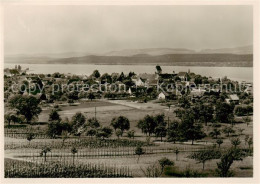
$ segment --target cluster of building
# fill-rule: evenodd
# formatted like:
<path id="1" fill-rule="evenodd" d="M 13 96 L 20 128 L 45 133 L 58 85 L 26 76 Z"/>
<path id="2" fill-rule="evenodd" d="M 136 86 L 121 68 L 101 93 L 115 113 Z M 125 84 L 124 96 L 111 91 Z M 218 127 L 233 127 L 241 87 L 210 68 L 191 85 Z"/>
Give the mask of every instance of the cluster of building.
<path id="1" fill-rule="evenodd" d="M 211 77 L 203 77 L 189 71 L 185 72 L 174 73 L 163 73 L 160 67 L 156 65 L 156 72 L 153 74 L 144 73 L 136 75 L 131 76 L 131 80 L 133 85 L 127 87 L 127 92 L 131 97 L 135 97 L 135 93 L 137 89 L 146 89 L 151 88 L 155 89 L 157 94 L 157 98 L 163 100 L 171 100 L 173 95 L 179 97 L 183 95 L 183 94 L 187 94 L 188 89 L 188 95 L 192 98 L 198 98 L 202 97 L 205 93 L 210 91 L 215 92 L 220 92 L 221 86 L 217 85 L 213 88 L 209 85 L 204 83 L 206 81 L 210 84 L 219 83 L 219 79 L 214 79 Z M 40 81 L 47 91 L 51 84 L 56 83 L 69 83 L 67 82 L 76 75 L 70 74 L 58 74 L 63 76 L 55 77 L 53 75 L 33 74 L 27 74 L 25 75 L 19 75 L 19 81 L 26 81 L 30 83 L 36 83 Z M 235 93 L 229 93 L 227 100 L 226 98 L 227 103 L 234 102 L 239 104 L 239 96 Z M 253 95 L 253 87 L 252 83 L 244 82 L 244 92 L 250 95 Z M 173 85 L 175 89 L 170 91 L 164 90 L 158 91 L 157 87 L 162 85 L 160 84 Z M 80 76 L 78 75 L 79 80 L 76 82 L 83 84 L 91 77 L 84 75 Z M 110 76 L 117 79 L 120 77 L 120 73 L 112 73 Z M 94 83 L 100 83 L 102 82 L 100 78 L 94 78 Z M 121 84 L 124 85 L 123 81 L 118 80 L 114 82 L 119 85 Z M 18 66 L 14 69 L 20 72 L 23 71 L 20 66 Z M 10 73 L 10 69 L 5 69 L 5 75 Z M 203 79 L 205 81 L 200 81 L 198 84 L 197 78 Z M 224 82 L 232 82 L 231 80 L 225 79 Z M 10 76 L 14 76 L 14 74 L 10 74 Z M 181 92 L 185 90 L 187 92 Z"/>

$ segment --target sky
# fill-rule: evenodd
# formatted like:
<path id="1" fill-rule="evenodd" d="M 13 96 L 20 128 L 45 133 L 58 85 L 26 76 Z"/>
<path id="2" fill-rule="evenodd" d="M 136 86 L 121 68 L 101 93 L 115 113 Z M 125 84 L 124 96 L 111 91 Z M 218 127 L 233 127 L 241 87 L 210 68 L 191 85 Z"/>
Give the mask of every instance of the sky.
<path id="1" fill-rule="evenodd" d="M 4 44 L 5 54 L 25 54 L 48 53 L 78 52 L 91 53 L 105 53 L 111 51 L 127 49 L 156 48 L 184 48 L 198 50 L 205 49 L 228 48 L 240 46 L 253 45 L 253 7 L 244 5 L 208 6 L 126 6 L 81 6 L 75 5 L 65 6 L 47 5 L 35 6 L 23 5 L 17 6 L 13 5 L 4 7 Z"/>

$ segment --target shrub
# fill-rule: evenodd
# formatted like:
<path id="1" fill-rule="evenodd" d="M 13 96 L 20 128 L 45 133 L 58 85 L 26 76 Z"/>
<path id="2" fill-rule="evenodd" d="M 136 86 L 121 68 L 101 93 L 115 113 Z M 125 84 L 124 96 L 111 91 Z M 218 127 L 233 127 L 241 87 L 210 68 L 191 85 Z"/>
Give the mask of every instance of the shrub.
<path id="1" fill-rule="evenodd" d="M 241 106 L 236 106 L 235 109 L 235 114 L 239 116 L 241 116 L 248 115 L 253 113 L 253 106 L 251 105 L 239 105 Z"/>

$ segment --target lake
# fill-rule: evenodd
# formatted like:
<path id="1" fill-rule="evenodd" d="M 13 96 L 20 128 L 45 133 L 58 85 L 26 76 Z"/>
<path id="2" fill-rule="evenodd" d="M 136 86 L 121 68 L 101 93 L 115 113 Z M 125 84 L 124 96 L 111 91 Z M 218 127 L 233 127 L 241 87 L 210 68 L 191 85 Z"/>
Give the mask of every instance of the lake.
<path id="1" fill-rule="evenodd" d="M 101 74 L 106 73 L 110 74 L 114 72 L 119 73 L 123 72 L 126 74 L 131 71 L 137 74 L 142 73 L 153 73 L 156 71 L 155 66 L 151 65 L 96 65 L 66 64 L 20 64 L 22 69 L 29 68 L 28 73 L 34 73 L 51 74 L 56 72 L 65 73 L 69 73 L 79 75 L 90 75 L 93 71 L 97 69 Z M 189 70 L 194 73 L 209 77 L 210 76 L 214 78 L 221 78 L 226 76 L 230 79 L 240 81 L 244 81 L 253 82 L 253 67 L 212 67 L 180 66 L 161 66 L 163 73 L 171 73 L 175 70 L 175 73 L 181 72 L 186 72 Z M 6 68 L 14 68 L 15 64 L 11 64 L 5 63 L 4 66 Z"/>

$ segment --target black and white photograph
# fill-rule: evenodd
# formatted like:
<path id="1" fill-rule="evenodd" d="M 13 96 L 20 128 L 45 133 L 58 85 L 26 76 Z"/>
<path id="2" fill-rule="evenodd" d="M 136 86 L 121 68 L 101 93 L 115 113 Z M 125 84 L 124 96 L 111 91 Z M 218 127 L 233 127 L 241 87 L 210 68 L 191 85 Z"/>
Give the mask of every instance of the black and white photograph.
<path id="1" fill-rule="evenodd" d="M 257 114 L 254 99 L 255 95 L 254 70 L 256 60 L 254 46 L 254 5 L 219 5 L 212 4 L 202 5 L 167 5 L 153 4 L 139 5 L 75 4 L 71 5 L 57 4 L 10 4 L 6 2 L 2 6 L 3 32 L 2 95 L 3 109 L 2 115 L 4 169 L 3 174 L 5 179 L 16 178 L 201 178 L 252 178 L 257 175 L 255 171 L 255 138 L 253 133 L 256 125 L 253 117 Z"/>

